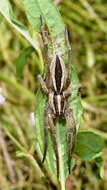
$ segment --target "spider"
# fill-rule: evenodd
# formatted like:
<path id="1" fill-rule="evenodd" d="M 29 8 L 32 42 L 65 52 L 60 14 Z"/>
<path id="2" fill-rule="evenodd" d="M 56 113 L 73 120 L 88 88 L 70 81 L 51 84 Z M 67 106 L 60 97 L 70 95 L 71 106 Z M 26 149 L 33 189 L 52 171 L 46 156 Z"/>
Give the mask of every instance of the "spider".
<path id="1" fill-rule="evenodd" d="M 45 161 L 47 151 L 48 143 L 48 125 L 50 128 L 55 153 L 56 157 L 57 175 L 58 178 L 59 176 L 59 158 L 57 142 L 56 137 L 56 131 L 54 125 L 54 120 L 58 117 L 60 116 L 65 118 L 66 122 L 66 127 L 67 143 L 68 165 L 69 175 L 70 173 L 70 166 L 72 155 L 74 148 L 76 136 L 76 124 L 72 108 L 67 101 L 73 90 L 80 88 L 80 85 L 76 86 L 73 88 L 69 87 L 70 83 L 71 71 L 71 49 L 69 41 L 66 26 L 65 29 L 65 41 L 67 45 L 68 49 L 68 71 L 66 76 L 66 71 L 64 62 L 61 56 L 57 52 L 50 63 L 49 61 L 48 52 L 48 45 L 46 41 L 46 37 L 44 27 L 42 20 L 42 18 L 40 15 L 41 33 L 44 46 L 45 58 L 47 71 L 46 76 L 46 82 L 43 80 L 41 75 L 38 75 L 38 78 L 44 92 L 48 99 L 44 111 L 44 151 L 42 163 Z M 72 146 L 71 143 L 71 132 L 72 134 Z M 71 122 L 73 127 L 71 130 Z"/>

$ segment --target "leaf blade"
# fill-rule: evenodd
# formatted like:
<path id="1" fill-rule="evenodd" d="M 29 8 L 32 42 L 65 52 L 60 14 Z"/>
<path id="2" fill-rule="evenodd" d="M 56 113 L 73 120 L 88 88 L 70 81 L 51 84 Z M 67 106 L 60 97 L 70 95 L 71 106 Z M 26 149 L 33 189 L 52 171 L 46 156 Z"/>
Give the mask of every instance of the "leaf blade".
<path id="1" fill-rule="evenodd" d="M 35 28 L 34 18 L 36 18 L 35 23 L 36 21 L 36 28 L 37 26 L 39 31 L 39 28 L 40 22 L 38 14 L 39 10 L 46 24 L 49 31 L 51 40 L 53 43 L 48 45 L 51 46 L 53 51 L 50 51 L 50 48 L 49 51 L 49 55 L 51 59 L 52 59 L 56 52 L 60 52 L 61 53 L 63 58 L 66 65 L 66 67 L 68 63 L 67 56 L 67 48 L 65 42 L 64 34 L 65 30 L 65 26 L 61 17 L 57 9 L 52 3 L 51 1 L 47 0 L 41 0 L 43 1 L 37 0 L 33 0 L 29 2 L 28 0 L 24 0 L 24 3 L 27 16 L 31 25 Z M 59 154 L 60 164 L 60 181 L 63 189 L 65 188 L 64 186 L 68 173 L 67 158 L 67 154 L 66 133 L 66 129 L 65 122 L 60 122 L 57 120 L 55 125 L 57 133 L 57 135 L 58 151 L 62 154 Z M 43 153 L 44 147 L 44 126 L 43 122 L 44 108 L 47 100 L 42 91 L 39 88 L 36 98 L 35 114 L 36 118 L 36 128 L 38 140 L 38 143 L 40 147 L 42 153 Z M 50 132 L 48 129 L 48 150 L 46 158 L 46 163 L 51 171 L 56 175 L 56 164 L 54 151 L 53 144 L 51 138 Z M 79 95 L 77 98 L 78 92 L 76 89 L 74 93 L 73 91 L 73 96 L 76 99 L 72 101 L 72 98 L 68 99 L 71 106 L 73 106 L 75 118 L 76 120 L 77 128 L 79 128 L 80 118 L 82 113 L 82 109 Z M 70 86 L 72 87 L 77 85 L 78 84 L 78 80 L 75 71 L 74 67 L 72 66 L 71 84 Z M 38 8 L 37 14 L 36 16 L 36 11 L 34 11 L 34 7 Z M 33 9 L 28 10 L 28 6 L 33 7 Z M 26 5 L 29 3 L 31 5 Z"/>
<path id="2" fill-rule="evenodd" d="M 96 158 L 101 154 L 102 150 L 104 147 L 104 142 L 102 138 L 96 134 L 91 131 L 82 131 L 78 133 L 77 138 L 75 149 L 75 153 L 79 156 L 84 160 L 90 161 L 91 160 Z"/>
<path id="3" fill-rule="evenodd" d="M 27 62 L 25 61 L 27 61 L 27 57 L 30 55 L 33 50 L 33 47 L 29 46 L 27 47 L 25 47 L 21 52 L 18 57 L 16 61 L 16 76 L 18 80 L 20 80 L 22 76 L 24 67 Z"/>

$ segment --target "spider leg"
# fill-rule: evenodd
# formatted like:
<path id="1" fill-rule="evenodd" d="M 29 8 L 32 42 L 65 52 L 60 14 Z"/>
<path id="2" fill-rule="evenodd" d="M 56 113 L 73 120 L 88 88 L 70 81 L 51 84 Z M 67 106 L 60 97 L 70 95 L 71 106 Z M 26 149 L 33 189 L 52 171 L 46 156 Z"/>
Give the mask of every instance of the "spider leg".
<path id="1" fill-rule="evenodd" d="M 67 44 L 68 52 L 68 72 L 66 80 L 64 87 L 64 90 L 67 89 L 70 83 L 71 71 L 71 48 L 70 43 L 68 38 L 68 34 L 66 26 L 65 27 L 65 40 Z"/>
<path id="2" fill-rule="evenodd" d="M 43 23 L 42 16 L 40 14 L 40 18 L 41 32 L 42 38 L 44 46 L 44 49 L 45 53 L 44 51 L 45 55 L 45 60 L 47 65 L 48 63 L 48 45 L 45 33 L 44 24 Z"/>
<path id="3" fill-rule="evenodd" d="M 46 82 L 46 86 L 49 87 L 50 87 L 50 76 L 49 63 L 48 49 L 47 36 L 46 38 L 45 31 L 42 17 L 40 14 L 40 20 L 41 30 L 41 34 L 44 46 L 44 47 L 45 61 L 47 69 Z"/>
<path id="4" fill-rule="evenodd" d="M 80 84 L 72 88 L 69 88 L 63 92 L 64 97 L 67 98 L 72 94 L 72 91 L 78 89 L 82 87 Z"/>
<path id="5" fill-rule="evenodd" d="M 49 113 L 48 115 L 48 119 L 51 132 L 53 144 L 54 144 L 54 148 L 56 156 L 57 170 L 57 177 L 59 177 L 59 159 L 58 148 L 56 138 L 56 132 L 53 121 L 52 117 Z"/>
<path id="6" fill-rule="evenodd" d="M 65 113 L 66 120 L 66 124 L 67 136 L 67 140 L 68 154 L 68 165 L 69 175 L 70 173 L 71 168 L 70 170 L 71 166 L 70 168 L 71 164 L 71 161 L 72 155 L 74 148 L 76 136 L 76 125 L 74 116 L 72 108 L 69 106 L 68 106 Z M 72 147 L 71 144 L 71 131 L 72 133 Z M 71 129 L 71 121 L 73 126 L 72 131 Z"/>
<path id="7" fill-rule="evenodd" d="M 48 89 L 46 85 L 46 84 L 42 78 L 42 77 L 39 73 L 38 78 L 38 79 L 40 83 L 45 94 L 48 95 L 49 91 L 48 93 Z"/>
<path id="8" fill-rule="evenodd" d="M 70 119 L 68 116 L 66 119 L 66 124 L 67 136 L 67 140 L 68 154 L 68 168 L 70 174 L 70 170 L 71 156 L 71 132 Z"/>
<path id="9" fill-rule="evenodd" d="M 44 114 L 44 151 L 42 163 L 45 161 L 47 151 L 48 143 L 48 125 L 49 127 L 48 121 L 48 117 L 47 110 L 49 109 L 48 102 L 45 107 Z"/>

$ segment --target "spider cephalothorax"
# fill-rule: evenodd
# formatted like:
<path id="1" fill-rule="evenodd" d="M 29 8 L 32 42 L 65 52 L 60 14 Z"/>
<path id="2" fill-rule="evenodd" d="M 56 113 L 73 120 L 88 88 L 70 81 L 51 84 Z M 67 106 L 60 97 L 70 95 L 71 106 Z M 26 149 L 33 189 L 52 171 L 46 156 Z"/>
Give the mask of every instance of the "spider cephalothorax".
<path id="1" fill-rule="evenodd" d="M 73 113 L 72 107 L 68 104 L 67 100 L 70 95 L 71 95 L 73 90 L 79 88 L 80 86 L 81 85 L 75 86 L 77 87 L 71 88 L 69 87 L 70 83 L 71 71 L 71 50 L 70 45 L 68 39 L 67 31 L 65 28 L 65 40 L 67 44 L 68 48 L 68 70 L 66 75 L 66 72 L 65 65 L 63 60 L 61 56 L 57 52 L 50 64 L 48 57 L 48 46 L 46 42 L 45 32 L 44 31 L 44 27 L 42 23 L 42 17 L 40 17 L 41 23 L 41 31 L 42 37 L 44 44 L 47 71 L 46 78 L 46 82 L 44 82 L 40 74 L 38 77 L 40 82 L 43 90 L 45 94 L 48 98 L 48 100 L 45 107 L 44 114 L 44 140 L 45 140 L 44 144 L 44 148 L 43 163 L 44 161 L 46 156 L 48 141 L 48 137 L 47 139 L 48 133 L 48 125 L 50 128 L 53 142 L 56 156 L 57 168 L 57 176 L 59 176 L 59 159 L 57 143 L 56 136 L 56 131 L 54 126 L 54 122 L 53 122 L 56 117 L 61 116 L 66 120 L 67 141 L 68 153 L 68 164 L 69 174 L 70 172 L 70 165 L 72 154 L 73 149 L 74 149 L 76 133 L 76 125 Z M 71 132 L 72 134 L 72 146 L 71 143 Z M 71 122 L 73 127 L 72 132 L 71 129 Z"/>

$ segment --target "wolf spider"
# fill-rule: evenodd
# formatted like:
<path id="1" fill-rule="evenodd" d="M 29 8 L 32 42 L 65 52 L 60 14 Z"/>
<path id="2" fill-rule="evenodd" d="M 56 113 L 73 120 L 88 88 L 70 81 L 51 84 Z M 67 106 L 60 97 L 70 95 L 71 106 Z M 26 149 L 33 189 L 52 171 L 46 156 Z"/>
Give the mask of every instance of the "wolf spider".
<path id="1" fill-rule="evenodd" d="M 41 33 L 44 46 L 45 54 L 45 58 L 47 71 L 46 78 L 46 82 L 42 79 L 41 75 L 38 75 L 38 78 L 44 92 L 48 99 L 44 111 L 44 151 L 42 163 L 43 163 L 46 157 L 46 155 L 48 144 L 48 125 L 50 128 L 51 134 L 55 152 L 56 157 L 57 171 L 57 177 L 59 177 L 59 158 L 57 142 L 56 137 L 56 131 L 54 126 L 54 122 L 53 122 L 56 118 L 57 117 L 61 116 L 65 118 L 66 120 L 66 126 L 67 142 L 67 146 L 68 152 L 67 150 L 68 158 L 68 169 L 70 174 L 70 167 L 72 155 L 74 148 L 76 136 L 76 124 L 74 116 L 72 107 L 68 104 L 67 100 L 71 95 L 73 90 L 80 88 L 80 85 L 76 86 L 77 87 L 71 88 L 69 87 L 70 83 L 71 71 L 71 49 L 69 41 L 66 26 L 65 29 L 65 42 L 67 43 L 68 51 L 68 72 L 66 77 L 66 71 L 64 62 L 61 56 L 57 52 L 50 63 L 49 61 L 48 52 L 48 45 L 46 41 L 46 37 L 42 20 L 42 17 L 40 17 L 41 29 Z M 72 146 L 71 143 L 71 132 L 72 134 Z M 71 131 L 71 122 L 73 127 Z"/>

